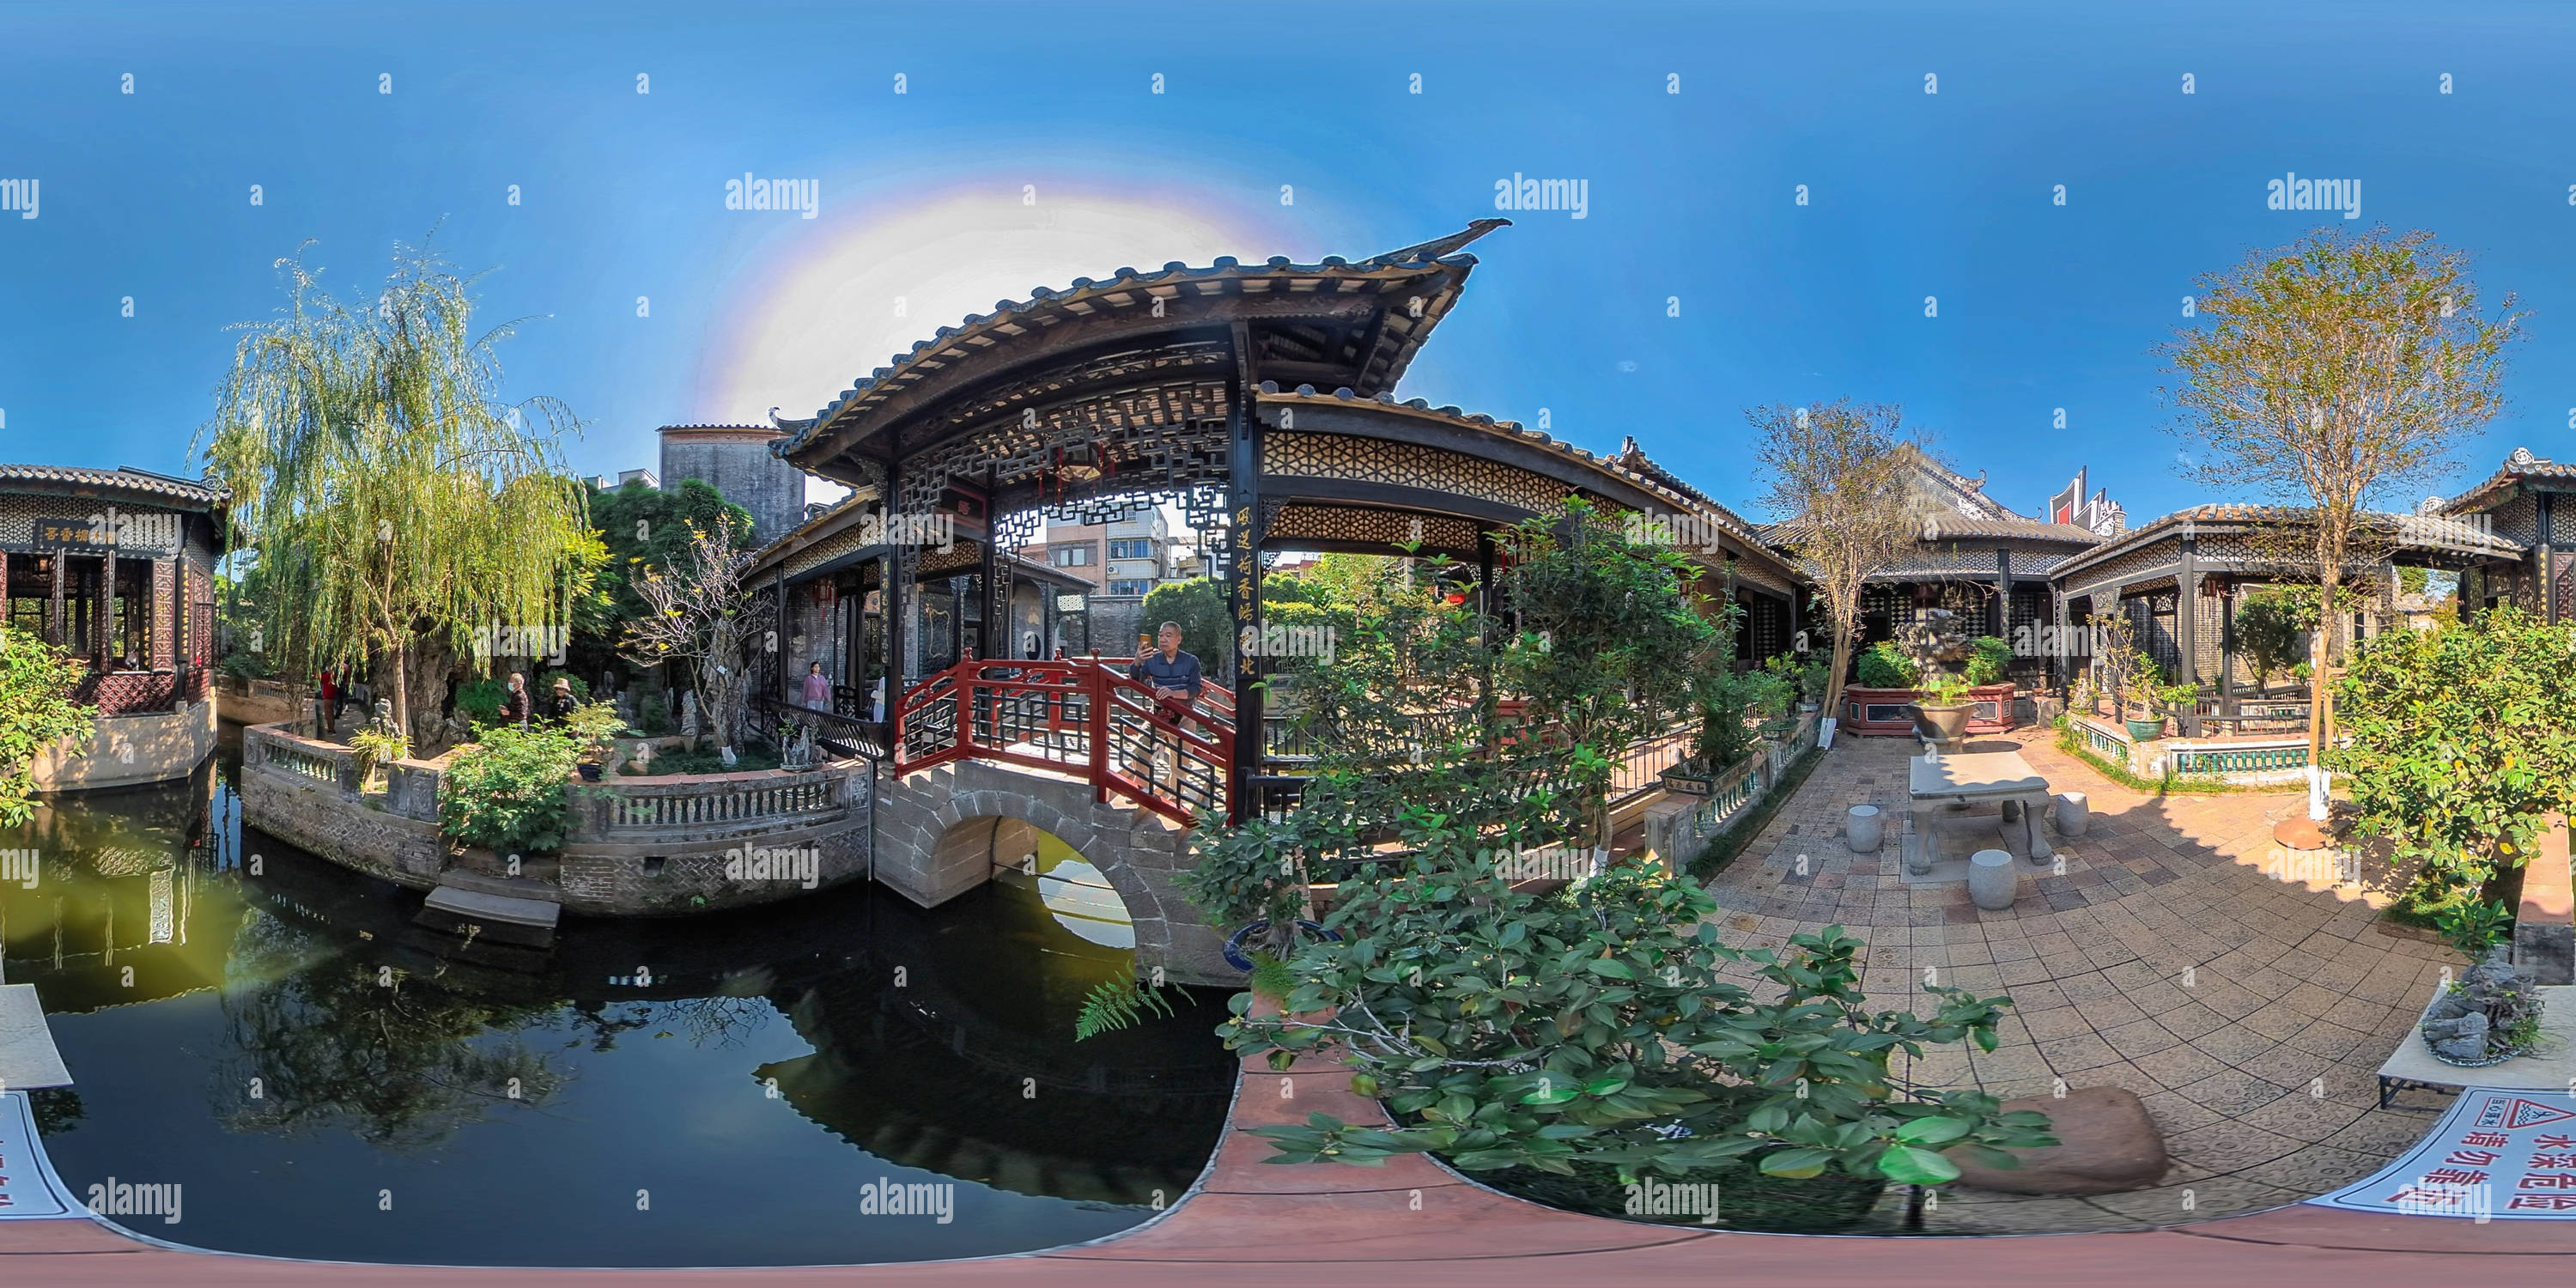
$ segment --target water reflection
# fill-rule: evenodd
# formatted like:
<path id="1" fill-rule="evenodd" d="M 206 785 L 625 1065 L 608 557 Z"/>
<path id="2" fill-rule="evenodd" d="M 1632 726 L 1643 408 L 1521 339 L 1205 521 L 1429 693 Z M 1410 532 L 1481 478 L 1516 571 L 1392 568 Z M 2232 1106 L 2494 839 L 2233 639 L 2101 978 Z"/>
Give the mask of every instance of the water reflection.
<path id="1" fill-rule="evenodd" d="M 38 1106 L 57 1168 L 76 1189 L 106 1177 L 187 1185 L 186 1223 L 152 1233 L 199 1246 L 306 1257 L 483 1264 L 691 1265 L 859 1262 L 979 1255 L 1091 1238 L 1134 1224 L 1180 1196 L 1214 1148 L 1234 1071 L 1210 1032 L 1223 1010 L 1213 995 L 1171 1021 L 1075 1045 L 1072 1018 L 1091 984 L 1128 969 L 1128 953 L 1075 932 L 1048 909 L 1069 881 L 997 883 L 931 913 L 864 886 L 764 911 L 672 922 L 571 922 L 552 951 L 458 941 L 409 923 L 420 898 L 245 831 L 216 764 L 184 784 L 56 799 L 0 845 L 40 851 L 37 884 L 0 886 L 0 970 L 37 986 L 79 1087 Z M 856 1216 L 855 1187 L 879 1179 L 956 1182 L 956 1220 Z M 1116 918 L 1083 890 L 1064 911 L 1095 932 Z M 1049 873 L 1087 867 L 1067 852 Z"/>

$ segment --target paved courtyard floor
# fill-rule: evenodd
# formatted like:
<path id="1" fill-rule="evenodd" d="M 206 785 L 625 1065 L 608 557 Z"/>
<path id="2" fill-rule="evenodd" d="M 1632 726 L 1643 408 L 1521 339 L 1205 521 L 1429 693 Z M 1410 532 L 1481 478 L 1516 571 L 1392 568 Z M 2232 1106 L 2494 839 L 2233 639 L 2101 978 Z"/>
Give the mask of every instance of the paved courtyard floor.
<path id="1" fill-rule="evenodd" d="M 2087 792 L 2093 817 L 2081 838 L 2050 837 L 2065 866 L 2023 870 L 2020 900 L 2003 912 L 1976 909 L 1962 882 L 1907 884 L 1898 875 L 1911 738 L 1844 738 L 1750 846 L 1712 882 L 1721 928 L 1735 947 L 1781 947 L 1790 935 L 1840 923 L 1869 942 L 1863 981 L 1875 1007 L 1910 1007 L 1928 970 L 1938 982 L 2014 999 L 1994 1054 L 1942 1048 L 1911 1064 L 1910 1079 L 1922 1088 L 1977 1087 L 2004 1098 L 2108 1084 L 2139 1093 L 2162 1131 L 2175 1164 L 2157 1188 L 2091 1198 L 2035 1198 L 1961 1188 L 1944 1195 L 1926 1227 L 1957 1232 L 2087 1231 L 2166 1226 L 2293 1203 L 2366 1176 L 2428 1131 L 2433 1115 L 2377 1109 L 2375 1069 L 2410 1029 L 2444 970 L 2464 963 L 2447 945 L 2379 922 L 2393 877 L 2382 864 L 2363 859 L 2350 871 L 2275 847 L 2271 825 L 2305 809 L 2300 793 L 2150 796 L 2116 787 L 2038 730 L 1974 740 L 1970 751 L 2019 750 L 2055 791 Z M 1844 811 L 1853 804 L 1879 805 L 1889 822 L 1880 853 L 1854 854 L 1841 837 Z"/>

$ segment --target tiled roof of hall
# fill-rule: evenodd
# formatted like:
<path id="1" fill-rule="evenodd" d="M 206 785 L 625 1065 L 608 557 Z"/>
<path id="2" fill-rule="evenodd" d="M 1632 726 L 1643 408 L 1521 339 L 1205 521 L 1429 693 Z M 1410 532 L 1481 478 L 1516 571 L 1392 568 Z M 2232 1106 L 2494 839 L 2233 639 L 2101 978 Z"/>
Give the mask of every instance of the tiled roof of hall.
<path id="1" fill-rule="evenodd" d="M 1434 406 L 1422 397 L 1399 401 L 1389 392 L 1365 398 L 1347 387 L 1325 393 L 1308 384 L 1283 392 L 1275 382 L 1263 382 L 1258 389 L 1262 402 L 1301 401 L 1333 403 L 1370 403 L 1510 437 L 1547 448 L 1619 478 L 1672 504 L 1676 511 L 1698 512 L 1719 520 L 1726 530 L 1753 549 L 1769 550 L 1757 527 L 1725 506 L 1686 486 L 1676 487 L 1667 482 L 1672 477 L 1658 465 L 1650 471 L 1637 469 L 1625 455 L 1598 454 L 1509 420 L 1502 420 L 1480 413 L 1469 413 L 1454 405 Z"/>
<path id="2" fill-rule="evenodd" d="M 2304 523 L 2308 512 L 2300 507 L 2242 503 L 2208 503 L 2170 513 L 2069 558 L 2059 572 L 2070 573 L 2167 538 L 2186 525 L 2208 524 L 2227 529 Z M 2398 534 L 2400 546 L 2437 547 L 2466 552 L 2517 555 L 2525 551 L 2523 544 L 2447 515 L 2428 516 L 2363 510 L 2358 516 L 2359 526 L 2371 531 Z"/>
<path id="3" fill-rule="evenodd" d="M 232 497 L 229 491 L 211 482 L 193 481 L 125 467 L 114 470 L 27 464 L 0 464 L 0 491 L 31 491 L 77 494 L 90 491 L 116 492 L 212 508 L 228 505 Z"/>
<path id="4" fill-rule="evenodd" d="M 957 326 L 945 326 L 853 384 L 808 420 L 778 420 L 792 435 L 771 447 L 782 458 L 805 449 L 836 423 L 889 393 L 894 385 L 912 380 L 944 363 L 1062 321 L 1067 315 L 1084 316 L 1155 300 L 1179 299 L 1184 288 L 1195 288 L 1201 297 L 1250 288 L 1266 279 L 1287 278 L 1289 291 L 1315 292 L 1331 281 L 1336 293 L 1358 290 L 1364 284 L 1442 275 L 1462 277 L 1479 261 L 1459 249 L 1510 220 L 1478 219 L 1459 232 L 1357 261 L 1331 255 L 1314 264 L 1299 264 L 1281 255 L 1249 267 L 1233 256 L 1220 257 L 1203 269 L 1173 260 L 1154 272 L 1121 266 L 1105 281 L 1076 277 L 1065 291 L 1033 286 L 1025 301 L 998 300 L 990 313 L 969 315 Z M 1390 387 L 1448 305 L 1432 301 L 1384 377 Z"/>
<path id="5" fill-rule="evenodd" d="M 2517 447 L 2491 476 L 2439 507 L 2440 513 L 2458 515 L 2481 511 L 2512 497 L 2514 485 L 2526 480 L 2535 479 L 2561 483 L 2576 483 L 2576 463 L 2560 462 L 2535 456 L 2527 448 Z"/>
<path id="6" fill-rule="evenodd" d="M 1927 543 L 1978 538 L 2005 538 L 2039 540 L 2087 546 L 2096 545 L 2108 539 L 2092 530 L 2075 525 L 2050 523 L 2020 518 L 1993 519 L 1954 514 L 1934 514 L 1926 517 L 1921 539 Z"/>

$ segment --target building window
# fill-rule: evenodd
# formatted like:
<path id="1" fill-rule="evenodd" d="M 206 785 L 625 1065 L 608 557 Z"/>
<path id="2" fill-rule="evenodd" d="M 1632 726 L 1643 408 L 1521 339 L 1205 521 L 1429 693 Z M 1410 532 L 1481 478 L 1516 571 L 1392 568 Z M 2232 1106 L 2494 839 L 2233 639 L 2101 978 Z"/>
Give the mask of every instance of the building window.
<path id="1" fill-rule="evenodd" d="M 1113 539 L 1109 541 L 1108 558 L 1113 559 L 1148 559 L 1152 557 L 1151 539 Z"/>
<path id="2" fill-rule="evenodd" d="M 1141 597 L 1149 593 L 1154 583 L 1150 580 L 1115 580 L 1109 583 L 1109 594 L 1115 596 L 1132 596 Z"/>
<path id="3" fill-rule="evenodd" d="M 1060 547 L 1053 549 L 1050 553 L 1052 563 L 1059 567 L 1088 566 L 1091 562 L 1091 547 L 1085 545 Z"/>

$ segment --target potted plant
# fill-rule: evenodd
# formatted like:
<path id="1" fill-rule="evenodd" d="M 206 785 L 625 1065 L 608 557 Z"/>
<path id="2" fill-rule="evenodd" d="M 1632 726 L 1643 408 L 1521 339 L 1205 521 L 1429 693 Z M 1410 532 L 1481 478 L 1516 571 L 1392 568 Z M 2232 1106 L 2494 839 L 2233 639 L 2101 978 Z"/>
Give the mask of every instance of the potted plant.
<path id="1" fill-rule="evenodd" d="M 564 719 L 565 732 L 575 741 L 581 757 L 576 767 L 581 777 L 588 782 L 600 782 L 615 738 L 626 726 L 611 702 L 593 702 L 575 707 Z"/>
<path id="2" fill-rule="evenodd" d="M 1739 676 L 1721 668 L 1702 672 L 1690 698 L 1701 722 L 1691 755 L 1663 775 L 1666 789 L 1676 794 L 1707 795 L 1713 791 L 1716 776 L 1745 757 L 1754 736 L 1745 721 L 1769 682 L 1751 676 Z"/>
<path id="3" fill-rule="evenodd" d="M 387 763 L 405 758 L 409 753 L 409 740 L 393 729 L 372 724 L 353 735 L 350 742 L 360 791 L 368 791 L 376 770 Z"/>
<path id="4" fill-rule="evenodd" d="M 1974 709 L 1970 696 L 1970 684 L 1964 676 L 1950 672 L 1933 672 L 1920 678 L 1917 685 L 1918 698 L 1914 709 L 1925 736 L 1933 740 L 1938 751 L 1955 751 L 1964 743 L 1967 723 Z"/>
<path id="5" fill-rule="evenodd" d="M 2164 720 L 2158 706 L 2165 691 L 2156 664 L 2142 652 L 2129 656 L 2119 667 L 2119 707 L 2132 742 L 2147 742 L 2163 737 Z M 2135 716 L 2128 714 L 2132 705 L 2138 710 Z"/>
<path id="6" fill-rule="evenodd" d="M 2186 721 L 2187 717 L 2197 714 L 2200 693 L 2198 684 L 2188 681 L 2182 681 L 2158 688 L 2157 693 L 2163 712 L 2173 717 L 2175 732 L 2179 734 L 2191 727 Z"/>

